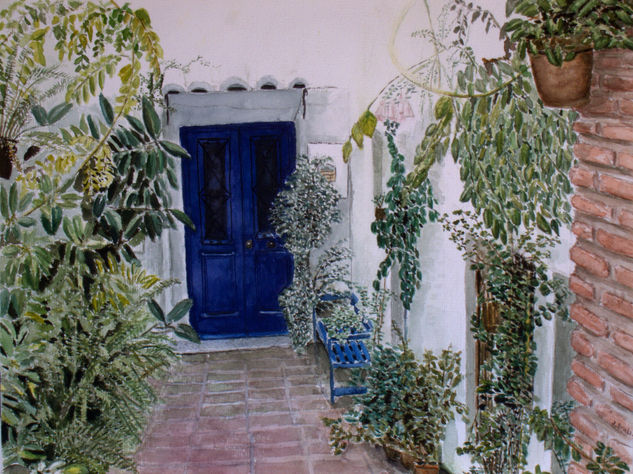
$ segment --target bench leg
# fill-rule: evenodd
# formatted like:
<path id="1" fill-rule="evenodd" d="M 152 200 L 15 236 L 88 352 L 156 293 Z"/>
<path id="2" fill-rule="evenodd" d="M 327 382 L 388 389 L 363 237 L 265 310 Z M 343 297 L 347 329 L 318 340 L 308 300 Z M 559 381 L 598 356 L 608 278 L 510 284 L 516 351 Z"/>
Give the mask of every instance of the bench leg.
<path id="1" fill-rule="evenodd" d="M 333 405 L 335 402 L 335 397 L 334 376 L 334 370 L 331 363 L 330 364 L 330 400 Z"/>

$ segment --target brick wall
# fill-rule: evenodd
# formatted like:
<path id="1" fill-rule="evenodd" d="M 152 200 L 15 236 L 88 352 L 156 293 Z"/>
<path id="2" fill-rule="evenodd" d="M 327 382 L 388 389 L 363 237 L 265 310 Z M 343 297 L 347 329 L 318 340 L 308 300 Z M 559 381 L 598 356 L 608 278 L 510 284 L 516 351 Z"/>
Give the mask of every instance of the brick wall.
<path id="1" fill-rule="evenodd" d="M 633 466 L 633 51 L 610 50 L 595 53 L 591 103 L 579 110 L 580 116 L 574 126 L 579 139 L 574 149 L 577 162 L 570 175 L 577 190 L 571 201 L 576 213 L 572 228 L 577 240 L 569 254 L 576 267 L 570 279 L 570 287 L 577 297 L 571 307 L 571 316 L 579 325 L 570 338 L 576 355 L 571 367 L 573 374 L 566 387 L 579 406 L 570 417 L 577 431 L 577 441 L 589 452 L 596 441 L 602 441 L 611 446 L 624 460 Z M 569 473 L 586 472 L 580 465 L 573 465 Z"/>

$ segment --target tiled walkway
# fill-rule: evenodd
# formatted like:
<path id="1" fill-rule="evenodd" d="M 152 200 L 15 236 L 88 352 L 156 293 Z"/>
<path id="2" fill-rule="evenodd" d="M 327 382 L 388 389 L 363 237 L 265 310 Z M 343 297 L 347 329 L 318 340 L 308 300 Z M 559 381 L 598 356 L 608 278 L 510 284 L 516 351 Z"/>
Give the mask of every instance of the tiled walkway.
<path id="1" fill-rule="evenodd" d="M 320 421 L 323 416 L 337 416 L 339 411 L 332 409 L 321 386 L 312 353 L 305 357 L 298 357 L 290 348 L 276 347 L 272 348 L 185 355 L 161 390 L 163 402 L 154 412 L 143 443 L 137 454 L 140 473 L 182 474 L 205 473 L 273 473 L 277 474 L 366 473 L 400 473 L 401 468 L 387 460 L 380 449 L 370 446 L 352 446 L 342 457 L 330 455 L 327 439 L 328 431 Z"/>

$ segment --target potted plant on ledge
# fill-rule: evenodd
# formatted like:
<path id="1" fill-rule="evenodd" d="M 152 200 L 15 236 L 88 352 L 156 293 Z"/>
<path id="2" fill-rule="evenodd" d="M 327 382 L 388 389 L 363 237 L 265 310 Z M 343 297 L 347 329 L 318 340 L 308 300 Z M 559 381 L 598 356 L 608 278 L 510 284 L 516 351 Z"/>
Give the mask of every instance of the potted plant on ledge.
<path id="1" fill-rule="evenodd" d="M 504 26 L 504 31 L 509 32 L 511 41 L 515 42 L 521 56 L 528 52 L 538 92 L 545 105 L 557 107 L 581 106 L 587 103 L 590 89 L 593 60 L 593 50 L 621 48 L 633 49 L 633 40 L 627 30 L 633 26 L 633 0 L 508 0 L 505 11 L 509 17 L 513 12 L 522 16 L 508 21 Z"/>

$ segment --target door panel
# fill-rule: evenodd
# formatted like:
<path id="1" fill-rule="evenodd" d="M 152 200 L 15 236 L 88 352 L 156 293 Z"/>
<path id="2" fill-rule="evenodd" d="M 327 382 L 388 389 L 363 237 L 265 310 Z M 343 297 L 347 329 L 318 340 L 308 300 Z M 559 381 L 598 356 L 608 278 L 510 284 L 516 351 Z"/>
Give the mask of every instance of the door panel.
<path id="1" fill-rule="evenodd" d="M 183 160 L 183 193 L 185 209 L 196 225 L 196 231 L 186 230 L 187 281 L 189 292 L 195 303 L 191 311 L 191 323 L 203 338 L 236 337 L 286 333 L 286 325 L 277 301 L 278 293 L 292 281 L 292 256 L 283 248 L 281 240 L 272 232 L 268 219 L 270 206 L 277 192 L 294 168 L 295 142 L 294 123 L 263 123 L 204 127 L 187 127 L 181 129 L 181 142 L 192 156 L 192 160 Z"/>

